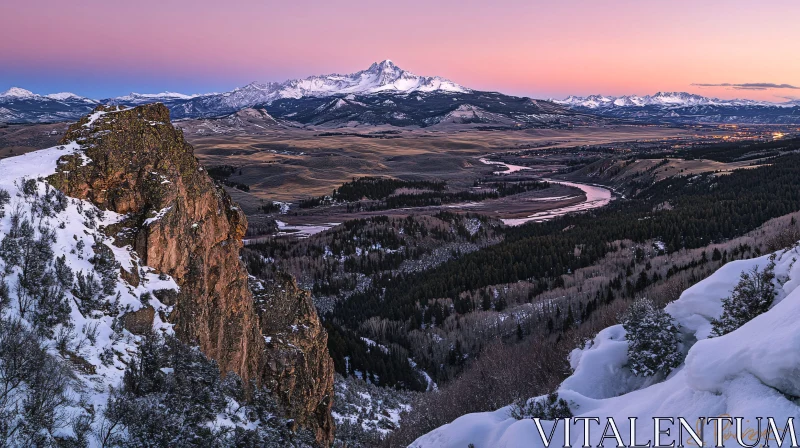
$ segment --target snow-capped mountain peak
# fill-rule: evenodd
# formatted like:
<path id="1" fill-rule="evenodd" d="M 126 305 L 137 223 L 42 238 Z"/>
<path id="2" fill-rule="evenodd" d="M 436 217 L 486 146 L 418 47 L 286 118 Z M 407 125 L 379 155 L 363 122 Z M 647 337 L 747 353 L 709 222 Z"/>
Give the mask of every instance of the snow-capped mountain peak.
<path id="1" fill-rule="evenodd" d="M 341 95 L 369 95 L 383 93 L 405 94 L 414 92 L 429 93 L 435 92 L 458 93 L 466 93 L 470 90 L 442 77 L 434 77 L 420 76 L 400 68 L 392 61 L 387 59 L 370 65 L 367 69 L 349 74 L 335 74 L 312 76 L 302 79 L 293 79 L 280 83 L 274 82 L 262 83 L 254 82 L 225 93 L 203 95 L 183 100 L 174 98 L 171 100 L 185 101 L 181 107 L 187 110 L 217 111 L 219 114 L 228 113 L 245 108 L 270 104 L 281 99 L 297 99 L 313 97 L 317 98 Z M 121 103 L 130 102 L 127 98 L 117 98 Z"/>
<path id="2" fill-rule="evenodd" d="M 309 77 L 301 80 L 292 80 L 276 85 L 276 89 L 273 94 L 274 99 L 285 98 L 297 98 L 309 96 L 316 97 L 340 94 L 372 94 L 384 92 L 406 93 L 443 91 L 448 92 L 466 92 L 471 91 L 445 78 L 420 76 L 402 69 L 388 59 L 383 61 L 374 63 L 367 69 L 351 74 L 335 74 Z"/>
<path id="3" fill-rule="evenodd" d="M 572 109 L 602 116 L 641 122 L 701 123 L 723 123 L 796 124 L 800 122 L 795 109 L 800 105 L 800 101 L 773 102 L 744 99 L 723 99 L 678 91 L 661 91 L 651 95 L 636 95 L 608 96 L 600 95 L 578 96 L 573 95 L 561 100 L 550 99 L 554 102 Z"/>
<path id="4" fill-rule="evenodd" d="M 389 59 L 385 59 L 384 61 L 378 62 L 373 63 L 368 70 L 371 71 L 394 71 L 400 69 Z"/>
<path id="5" fill-rule="evenodd" d="M 711 99 L 698 95 L 685 92 L 658 92 L 650 98 L 650 102 L 656 102 L 667 105 L 678 105 L 682 106 L 698 104 L 705 104 L 721 100 Z"/>
<path id="6" fill-rule="evenodd" d="M 60 101 L 72 99 L 82 99 L 84 98 L 80 96 L 70 92 L 58 92 L 60 93 L 56 93 L 45 95 L 47 98 Z"/>
<path id="7" fill-rule="evenodd" d="M 753 105 L 770 106 L 782 105 L 779 103 L 773 103 L 742 99 L 724 100 L 716 98 L 711 98 L 686 92 L 658 92 L 653 95 L 640 96 L 636 95 L 611 96 L 597 95 L 590 95 L 585 97 L 575 96 L 570 96 L 562 100 L 552 100 L 555 102 L 570 107 L 581 107 L 593 109 L 602 108 L 637 107 L 651 106 L 664 108 L 675 107 L 710 106 L 749 106 Z"/>
<path id="8" fill-rule="evenodd" d="M 96 101 L 75 94 L 70 92 L 62 92 L 43 95 L 37 94 L 25 89 L 17 87 L 13 87 L 4 92 L 0 93 L 0 101 L 30 100 L 41 101 L 58 101 L 87 102 L 95 105 Z"/>
<path id="9" fill-rule="evenodd" d="M 0 93 L 0 122 L 17 123 L 46 122 L 68 121 L 73 120 L 90 111 L 99 102 L 68 92 L 64 92 L 41 95 L 19 87 L 13 87 Z"/>
<path id="10" fill-rule="evenodd" d="M 16 87 L 12 87 L 4 92 L 0 93 L 0 98 L 20 98 L 18 99 L 31 98 L 38 96 L 32 92 L 28 90 Z"/>
<path id="11" fill-rule="evenodd" d="M 186 100 L 194 98 L 200 95 L 188 95 L 175 92 L 166 91 L 161 93 L 151 94 L 145 94 L 133 92 L 128 95 L 114 98 L 114 101 L 123 102 L 129 102 L 137 104 L 141 104 L 167 100 Z"/>

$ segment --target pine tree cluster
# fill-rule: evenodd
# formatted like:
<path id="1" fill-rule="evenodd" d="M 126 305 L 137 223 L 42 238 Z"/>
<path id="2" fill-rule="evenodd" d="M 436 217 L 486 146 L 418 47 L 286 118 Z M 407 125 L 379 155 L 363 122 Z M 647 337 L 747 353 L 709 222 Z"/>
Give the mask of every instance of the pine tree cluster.
<path id="1" fill-rule="evenodd" d="M 223 380 L 215 361 L 208 358 L 197 348 L 187 346 L 172 336 L 160 337 L 154 333 L 144 337 L 138 354 L 129 364 L 124 376 L 122 389 L 111 392 L 98 436 L 103 446 L 116 447 L 262 447 L 266 448 L 311 447 L 317 446 L 312 434 L 306 431 L 291 431 L 292 421 L 284 417 L 285 412 L 267 389 L 246 385 L 235 373 L 228 373 Z"/>

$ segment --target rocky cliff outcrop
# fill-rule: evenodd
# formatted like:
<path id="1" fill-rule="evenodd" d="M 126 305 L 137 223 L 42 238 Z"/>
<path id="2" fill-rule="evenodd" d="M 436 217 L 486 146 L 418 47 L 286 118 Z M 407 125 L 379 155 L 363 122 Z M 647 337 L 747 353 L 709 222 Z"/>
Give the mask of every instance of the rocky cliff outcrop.
<path id="1" fill-rule="evenodd" d="M 280 397 L 283 403 L 289 403 L 290 412 L 295 415 L 310 415 L 321 417 L 316 423 L 323 433 L 333 434 L 333 421 L 328 418 L 332 406 L 334 375 L 333 363 L 327 351 L 327 335 L 316 313 L 310 294 L 299 288 L 292 277 L 279 275 L 277 280 L 257 283 L 252 287 L 261 333 L 267 335 L 264 339 L 267 347 L 262 378 Z M 307 400 L 303 397 L 323 397 L 323 400 Z"/>
<path id="2" fill-rule="evenodd" d="M 249 278 L 239 256 L 247 223 L 245 216 L 222 189 L 215 184 L 199 164 L 182 133 L 171 125 L 168 109 L 159 103 L 128 109 L 102 106 L 70 127 L 63 142 L 77 141 L 85 148 L 84 152 L 62 158 L 57 174 L 50 177 L 50 182 L 70 196 L 89 200 L 100 208 L 124 215 L 123 219 L 106 229 L 118 246 L 131 245 L 141 259 L 133 262 L 134 269 L 122 275 L 132 284 L 140 282 L 137 264 L 147 265 L 173 277 L 181 288 L 177 295 L 166 293 L 159 300 L 173 309 L 165 318 L 175 325 L 176 335 L 185 342 L 198 345 L 206 355 L 216 360 L 222 372 L 235 372 L 244 379 L 270 387 L 298 425 L 314 431 L 319 442 L 328 445 L 334 436 L 330 411 L 333 392 L 333 366 L 326 347 L 327 338 L 307 293 L 297 288 L 289 278 L 284 283 L 263 285 Z M 127 318 L 140 330 L 144 316 Z M 249 283 L 258 291 L 255 299 Z"/>

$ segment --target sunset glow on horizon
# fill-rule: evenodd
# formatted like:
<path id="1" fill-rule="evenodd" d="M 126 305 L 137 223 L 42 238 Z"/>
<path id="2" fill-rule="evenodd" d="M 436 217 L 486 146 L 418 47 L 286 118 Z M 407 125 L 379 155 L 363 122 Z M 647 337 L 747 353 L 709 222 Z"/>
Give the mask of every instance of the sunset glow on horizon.
<path id="1" fill-rule="evenodd" d="M 776 101 L 800 96 L 800 60 L 796 46 L 800 39 L 800 3 L 793 0 L 733 1 L 596 1 L 570 0 L 559 2 L 509 0 L 493 2 L 465 1 L 411 1 L 389 4 L 359 0 L 346 2 L 233 0 L 225 2 L 174 0 L 128 2 L 85 0 L 77 4 L 54 0 L 6 1 L 0 8 L 0 92 L 14 85 L 42 93 L 69 91 L 96 98 L 122 95 L 132 91 L 200 93 L 229 90 L 253 81 L 276 81 L 332 73 L 352 73 L 388 57 L 402 68 L 420 75 L 443 76 L 469 88 L 542 98 L 595 94 L 652 94 L 658 91 L 684 91 L 723 98 L 746 98 Z"/>

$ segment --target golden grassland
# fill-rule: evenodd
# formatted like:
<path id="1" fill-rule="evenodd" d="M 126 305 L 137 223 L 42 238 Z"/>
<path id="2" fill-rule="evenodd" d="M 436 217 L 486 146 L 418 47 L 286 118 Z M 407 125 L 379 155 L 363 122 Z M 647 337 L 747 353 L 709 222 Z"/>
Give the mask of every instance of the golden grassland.
<path id="1" fill-rule="evenodd" d="M 348 135 L 321 136 L 323 131 L 275 127 L 263 135 L 233 135 L 205 136 L 186 134 L 189 141 L 194 145 L 196 154 L 204 165 L 231 165 L 241 169 L 230 180 L 250 185 L 250 193 L 236 194 L 236 199 L 248 203 L 258 200 L 296 201 L 303 198 L 328 194 L 341 184 L 359 176 L 384 176 L 411 179 L 443 180 L 455 188 L 470 186 L 474 179 L 496 170 L 478 162 L 480 157 L 489 153 L 541 147 L 562 147 L 636 140 L 654 140 L 684 136 L 690 137 L 691 132 L 683 129 L 648 126 L 618 126 L 577 128 L 560 130 L 552 129 L 482 131 L 473 129 L 443 132 L 422 129 L 402 130 L 388 138 L 370 138 Z M 375 128 L 348 128 L 337 132 L 368 134 Z"/>

